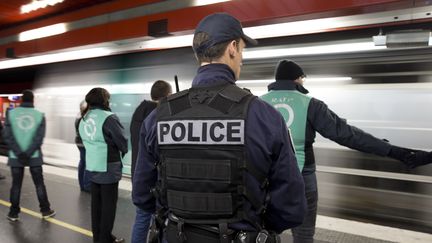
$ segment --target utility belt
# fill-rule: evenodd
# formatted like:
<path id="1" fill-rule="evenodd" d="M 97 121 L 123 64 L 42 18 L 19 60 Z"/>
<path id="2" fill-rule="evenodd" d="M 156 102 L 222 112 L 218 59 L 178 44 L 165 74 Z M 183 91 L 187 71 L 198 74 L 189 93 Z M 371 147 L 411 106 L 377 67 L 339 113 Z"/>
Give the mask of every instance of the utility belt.
<path id="1" fill-rule="evenodd" d="M 198 225 L 185 223 L 181 220 L 170 215 L 168 221 L 165 231 L 165 237 L 169 243 L 280 243 L 281 241 L 279 236 L 274 233 L 270 233 L 265 230 L 258 232 L 240 231 L 208 225 Z"/>

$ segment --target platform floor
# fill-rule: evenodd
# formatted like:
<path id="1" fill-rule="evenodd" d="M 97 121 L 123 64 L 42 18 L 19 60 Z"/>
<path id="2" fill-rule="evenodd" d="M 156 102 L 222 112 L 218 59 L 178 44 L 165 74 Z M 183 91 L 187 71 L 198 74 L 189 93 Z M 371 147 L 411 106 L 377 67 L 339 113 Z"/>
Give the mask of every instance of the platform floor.
<path id="1" fill-rule="evenodd" d="M 19 222 L 11 222 L 6 219 L 9 204 L 8 200 L 11 181 L 9 169 L 4 163 L 0 163 L 0 172 L 8 177 L 4 180 L 0 180 L 0 234 L 2 243 L 32 243 L 37 242 L 52 243 L 56 242 L 67 243 L 79 243 L 92 242 L 91 233 L 90 204 L 90 194 L 80 191 L 76 178 L 76 171 L 48 166 L 44 166 L 44 173 L 49 199 L 57 214 L 54 218 L 46 220 L 41 219 L 35 190 L 28 169 L 26 171 L 21 196 L 21 204 L 22 210 Z M 357 243 L 414 242 L 431 242 L 432 236 L 422 233 L 410 232 L 387 227 L 373 226 L 355 222 L 350 226 L 352 222 L 319 216 L 315 243 L 325 243 L 342 242 Z M 125 238 L 126 242 L 130 242 L 131 231 L 135 215 L 135 208 L 131 201 L 130 182 L 125 178 L 120 186 L 115 225 L 113 233 L 117 236 Z M 282 236 L 282 242 L 286 243 L 293 242 L 289 232 L 285 232 Z M 395 237 L 394 232 L 403 232 L 404 237 Z M 371 231 L 371 227 L 376 230 Z M 407 232 L 411 234 L 407 236 Z"/>

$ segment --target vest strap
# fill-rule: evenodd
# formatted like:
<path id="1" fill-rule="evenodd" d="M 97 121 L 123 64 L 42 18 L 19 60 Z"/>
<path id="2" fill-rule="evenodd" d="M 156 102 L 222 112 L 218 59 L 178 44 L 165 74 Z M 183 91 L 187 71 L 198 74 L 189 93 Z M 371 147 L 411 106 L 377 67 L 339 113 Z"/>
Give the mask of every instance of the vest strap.
<path id="1" fill-rule="evenodd" d="M 172 95 L 167 98 L 170 112 L 171 115 L 174 115 L 184 110 L 191 108 L 190 100 L 189 99 L 188 90 L 185 90 L 183 91 Z"/>
<path id="2" fill-rule="evenodd" d="M 199 193 L 168 190 L 167 193 L 168 207 L 174 210 L 186 211 L 193 212 L 197 214 L 208 215 L 228 215 L 232 214 L 233 210 L 233 204 L 232 206 L 233 199 L 231 193 Z"/>
<path id="3" fill-rule="evenodd" d="M 208 106 L 225 114 L 227 114 L 231 108 L 234 103 L 235 102 L 219 94 L 212 99 L 208 105 Z"/>
<path id="4" fill-rule="evenodd" d="M 185 179 L 192 179 L 211 180 L 220 181 L 228 183 L 231 181 L 231 164 L 229 160 L 213 160 L 193 159 L 176 159 L 166 158 L 166 173 L 167 177 L 173 177 Z"/>

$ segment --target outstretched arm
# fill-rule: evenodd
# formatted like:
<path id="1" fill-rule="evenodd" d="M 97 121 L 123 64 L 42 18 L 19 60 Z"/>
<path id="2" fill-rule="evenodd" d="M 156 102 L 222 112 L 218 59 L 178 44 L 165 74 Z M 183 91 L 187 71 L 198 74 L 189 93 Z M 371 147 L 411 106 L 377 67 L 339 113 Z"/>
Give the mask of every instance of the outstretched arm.
<path id="1" fill-rule="evenodd" d="M 325 103 L 316 99 L 312 99 L 308 111 L 308 120 L 314 129 L 325 137 L 342 145 L 356 150 L 381 156 L 388 156 L 401 161 L 411 168 L 431 163 L 432 161 L 432 153 L 418 150 L 415 150 L 394 146 L 389 143 L 370 134 L 354 126 L 347 124 L 346 120 L 341 118 L 327 107 Z"/>

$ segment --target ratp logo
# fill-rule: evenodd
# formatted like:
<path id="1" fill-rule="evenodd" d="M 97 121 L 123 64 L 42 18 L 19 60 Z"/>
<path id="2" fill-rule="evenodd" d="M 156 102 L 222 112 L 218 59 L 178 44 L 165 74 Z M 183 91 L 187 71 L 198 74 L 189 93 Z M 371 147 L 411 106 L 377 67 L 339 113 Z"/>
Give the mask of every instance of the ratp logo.
<path id="1" fill-rule="evenodd" d="M 96 133 L 96 124 L 94 120 L 95 119 L 89 118 L 87 119 L 86 120 L 84 126 L 84 131 L 87 136 L 92 140 L 94 140 Z"/>
<path id="2" fill-rule="evenodd" d="M 274 107 L 280 111 L 284 118 L 286 122 L 286 126 L 289 128 L 292 124 L 294 120 L 294 111 L 292 107 L 287 104 L 275 104 Z M 284 111 L 280 110 L 282 109 L 286 111 Z"/>
<path id="3" fill-rule="evenodd" d="M 16 118 L 17 122 L 17 127 L 18 125 L 19 129 L 26 131 L 26 132 L 34 128 L 35 124 L 35 120 L 32 116 L 27 114 L 22 114 L 24 115 L 21 115 Z"/>

